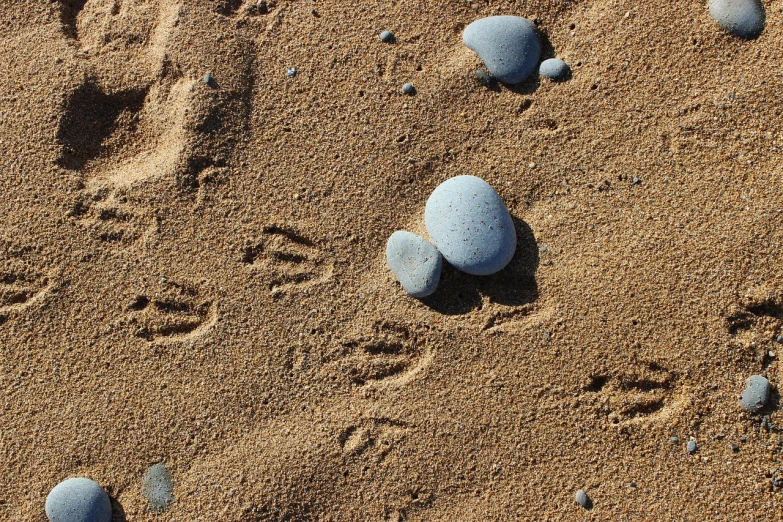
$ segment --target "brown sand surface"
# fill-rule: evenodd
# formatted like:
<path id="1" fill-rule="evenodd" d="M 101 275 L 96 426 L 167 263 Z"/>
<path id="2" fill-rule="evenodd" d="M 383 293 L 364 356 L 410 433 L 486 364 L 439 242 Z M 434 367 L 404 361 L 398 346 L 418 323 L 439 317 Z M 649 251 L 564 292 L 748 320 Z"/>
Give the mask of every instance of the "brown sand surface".
<path id="1" fill-rule="evenodd" d="M 702 0 L 655 2 L 596 0 L 314 2 L 276 0 L 262 14 L 239 0 L 2 0 L 0 54 L 0 475 L 0 521 L 45 521 L 43 503 L 52 486 L 71 476 L 91 477 L 113 498 L 115 521 L 382 520 L 774 520 L 783 517 L 783 493 L 770 480 L 783 468 L 783 417 L 774 405 L 762 416 L 742 412 L 737 400 L 747 376 L 763 372 L 775 386 L 783 382 L 783 345 L 774 342 L 783 325 L 783 193 L 781 110 L 783 87 L 783 3 L 766 0 L 767 28 L 757 40 L 741 40 L 718 29 Z M 446 268 L 437 294 L 420 302 L 407 296 L 384 263 L 385 241 L 398 228 L 423 233 L 423 204 L 438 183 L 461 173 L 481 176 L 498 190 L 516 221 L 520 244 L 510 267 L 495 276 L 473 277 Z M 481 61 L 460 42 L 463 27 L 476 19 L 500 13 L 533 17 L 548 40 L 546 55 L 565 58 L 574 76 L 564 84 L 535 79 L 513 89 L 487 90 L 471 77 Z M 149 513 L 140 477 L 156 461 L 172 470 L 176 500 L 164 515 Z M 573 494 L 583 487 L 595 503 L 589 512 L 576 504 Z M 378 41 L 383 29 L 395 31 L 396 44 Z M 418 88 L 415 97 L 399 93 L 407 80 Z M 694 456 L 684 450 L 691 435 L 700 445 Z"/>

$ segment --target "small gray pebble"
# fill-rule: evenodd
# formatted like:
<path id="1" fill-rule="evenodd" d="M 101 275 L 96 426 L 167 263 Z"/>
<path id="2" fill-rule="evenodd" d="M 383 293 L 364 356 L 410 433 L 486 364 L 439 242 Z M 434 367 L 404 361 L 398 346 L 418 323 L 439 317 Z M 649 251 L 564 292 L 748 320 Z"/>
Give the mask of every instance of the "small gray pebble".
<path id="1" fill-rule="evenodd" d="M 432 241 L 447 261 L 457 269 L 472 275 L 490 275 L 502 270 L 511 260 L 515 252 L 517 239 L 513 221 L 503 201 L 494 189 L 486 181 L 474 176 L 464 175 L 453 177 L 440 184 L 429 197 L 425 206 L 425 225 Z"/>
<path id="2" fill-rule="evenodd" d="M 416 90 L 414 86 L 410 83 L 407 83 L 403 85 L 401 91 L 405 94 L 409 95 L 413 95 L 414 94 Z"/>
<path id="3" fill-rule="evenodd" d="M 687 452 L 692 454 L 696 452 L 698 448 L 698 447 L 695 441 L 692 440 L 687 443 L 686 448 Z"/>
<path id="4" fill-rule="evenodd" d="M 566 79 L 570 72 L 570 68 L 563 60 L 556 58 L 550 58 L 542 62 L 539 68 L 539 74 L 544 77 L 548 78 L 555 81 L 561 81 Z"/>
<path id="5" fill-rule="evenodd" d="M 680 438 L 676 436 L 672 436 L 670 440 L 674 443 L 679 443 Z"/>
<path id="6" fill-rule="evenodd" d="M 633 481 L 632 482 L 631 480 L 630 485 L 632 488 L 636 488 L 639 486 Z"/>
<path id="7" fill-rule="evenodd" d="M 290 77 L 294 77 L 297 73 L 297 69 L 292 67 L 287 70 L 287 75 Z"/>
<path id="8" fill-rule="evenodd" d="M 548 251 L 548 248 L 546 247 L 541 247 L 540 249 L 539 247 L 539 252 L 542 253 L 544 253 Z"/>
<path id="9" fill-rule="evenodd" d="M 776 342 L 781 343 L 783 343 L 783 335 L 778 335 L 776 338 Z"/>
<path id="10" fill-rule="evenodd" d="M 587 510 L 591 505 L 591 501 L 584 490 L 580 489 L 577 492 L 575 497 L 578 504 Z"/>
<path id="11" fill-rule="evenodd" d="M 733 443 L 730 445 L 731 450 L 736 453 L 737 452 L 738 452 L 740 448 L 739 447 L 737 444 Z"/>
<path id="12" fill-rule="evenodd" d="M 387 30 L 384 30 L 384 31 L 380 33 L 379 37 L 381 41 L 386 43 L 390 43 L 394 41 L 394 36 L 392 32 Z"/>
<path id="13" fill-rule="evenodd" d="M 742 408 L 748 411 L 757 411 L 763 408 L 766 404 L 769 397 L 770 387 L 769 381 L 764 377 L 760 375 L 753 375 L 747 380 L 745 388 L 742 393 L 740 400 L 740 404 Z"/>
<path id="14" fill-rule="evenodd" d="M 204 77 L 204 83 L 211 86 L 214 80 L 210 73 L 206 73 Z"/>
<path id="15" fill-rule="evenodd" d="M 759 35 L 763 31 L 765 23 L 765 15 L 763 6 L 759 0 L 709 0 L 709 10 L 710 14 L 717 22 L 721 28 L 738 36 L 746 38 L 753 38 Z"/>
<path id="16" fill-rule="evenodd" d="M 442 267 L 442 258 L 440 252 L 428 241 L 422 237 L 407 231 L 396 231 L 390 237 L 387 243 L 386 256 L 388 265 L 401 284 L 404 290 L 414 297 L 419 298 L 425 297 L 435 292 L 439 283 Z"/>
<path id="17" fill-rule="evenodd" d="M 169 470 L 161 462 L 153 465 L 148 469 L 143 478 L 143 486 L 144 494 L 150 505 L 151 510 L 155 512 L 164 512 L 174 500 L 173 492 L 174 486 Z"/>
<path id="18" fill-rule="evenodd" d="M 636 185 L 641 183 L 641 180 L 637 177 L 633 177 L 632 182 L 632 184 Z"/>
<path id="19" fill-rule="evenodd" d="M 505 15 L 506 16 L 494 16 L 477 20 L 468 25 L 463 32 L 463 43 L 480 57 L 492 75 L 502 82 L 513 85 L 523 82 L 535 71 L 541 53 L 541 44 L 534 24 L 525 18 Z"/>
<path id="20" fill-rule="evenodd" d="M 70 478 L 56 485 L 47 496 L 45 503 L 45 511 L 48 518 L 51 522 L 110 522 L 112 518 L 112 509 L 110 499 L 104 490 L 98 483 L 86 478 Z"/>

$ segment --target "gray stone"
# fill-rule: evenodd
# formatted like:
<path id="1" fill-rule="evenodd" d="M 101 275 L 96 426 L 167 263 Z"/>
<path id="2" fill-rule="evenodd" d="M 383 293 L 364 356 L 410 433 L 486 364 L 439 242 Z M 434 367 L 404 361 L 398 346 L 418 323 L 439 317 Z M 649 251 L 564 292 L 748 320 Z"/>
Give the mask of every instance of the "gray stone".
<path id="1" fill-rule="evenodd" d="M 110 522 L 112 518 L 112 509 L 110 499 L 104 490 L 98 483 L 86 478 L 70 478 L 56 485 L 47 496 L 45 503 L 45 509 L 46 515 L 51 522 Z"/>
<path id="2" fill-rule="evenodd" d="M 670 438 L 671 442 L 672 442 L 676 444 L 679 443 L 679 437 L 675 436 L 673 436 Z"/>
<path id="3" fill-rule="evenodd" d="M 416 90 L 414 86 L 410 83 L 407 83 L 403 85 L 401 91 L 405 94 L 411 95 L 415 94 Z"/>
<path id="4" fill-rule="evenodd" d="M 591 501 L 584 490 L 580 488 L 577 492 L 575 497 L 578 504 L 584 508 L 589 509 L 591 505 Z"/>
<path id="5" fill-rule="evenodd" d="M 214 80 L 210 73 L 206 73 L 203 80 L 205 81 L 203 82 L 211 87 L 214 81 Z"/>
<path id="6" fill-rule="evenodd" d="M 474 275 L 489 275 L 500 271 L 512 260 L 516 247 L 516 233 L 512 219 L 502 199 L 488 183 L 478 177 L 465 175 L 452 178 L 439 185 L 430 196 L 425 207 L 425 224 L 430 238 L 446 260 L 459 270 Z"/>
<path id="7" fill-rule="evenodd" d="M 292 67 L 287 70 L 287 74 L 289 77 L 293 77 L 296 76 L 297 72 L 298 72 L 296 68 Z"/>
<path id="8" fill-rule="evenodd" d="M 550 58 L 542 62 L 539 68 L 539 74 L 544 77 L 557 81 L 561 81 L 567 79 L 570 72 L 570 68 L 563 60 L 556 58 Z"/>
<path id="9" fill-rule="evenodd" d="M 382 42 L 388 43 L 392 43 L 395 39 L 393 33 L 390 31 L 386 30 L 382 32 L 381 32 L 379 36 L 379 37 Z"/>
<path id="10" fill-rule="evenodd" d="M 783 343 L 783 335 L 778 335 L 776 338 L 776 342 L 781 343 Z"/>
<path id="11" fill-rule="evenodd" d="M 696 452 L 698 448 L 697 444 L 694 440 L 690 440 L 687 444 L 686 446 L 686 450 L 690 453 L 692 454 Z"/>
<path id="12" fill-rule="evenodd" d="M 763 6 L 759 0 L 709 0 L 709 10 L 710 14 L 717 22 L 721 28 L 738 36 L 746 38 L 753 38 L 759 35 L 763 31 L 765 23 L 765 15 Z"/>
<path id="13" fill-rule="evenodd" d="M 153 465 L 148 469 L 143 478 L 143 492 L 149 503 L 152 511 L 157 512 L 165 512 L 174 499 L 173 493 L 174 485 L 169 471 L 161 462 Z"/>
<path id="14" fill-rule="evenodd" d="M 747 380 L 745 388 L 742 393 L 740 400 L 740 404 L 742 408 L 748 411 L 757 411 L 763 408 L 768 401 L 770 389 L 770 383 L 766 378 L 760 375 L 753 375 Z"/>
<path id="15" fill-rule="evenodd" d="M 442 268 L 442 258 L 440 252 L 428 241 L 422 237 L 407 231 L 396 231 L 390 237 L 387 243 L 386 252 L 387 263 L 394 274 L 400 282 L 404 290 L 414 297 L 419 298 L 425 297 L 434 293 L 438 285 Z"/>
<path id="16" fill-rule="evenodd" d="M 480 57 L 492 75 L 502 82 L 509 84 L 517 84 L 522 82 L 534 72 L 540 58 L 541 44 L 534 24 L 525 18 L 513 16 L 495 16 L 477 20 L 467 26 L 463 33 L 463 43 Z"/>

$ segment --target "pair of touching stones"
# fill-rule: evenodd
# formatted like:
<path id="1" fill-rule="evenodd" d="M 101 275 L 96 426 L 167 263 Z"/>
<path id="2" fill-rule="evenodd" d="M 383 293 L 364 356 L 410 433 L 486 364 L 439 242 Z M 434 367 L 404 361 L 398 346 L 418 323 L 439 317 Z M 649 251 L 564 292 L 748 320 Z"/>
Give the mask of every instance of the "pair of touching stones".
<path id="1" fill-rule="evenodd" d="M 474 176 L 466 175 L 452 178 L 440 184 L 429 197 L 425 207 L 425 226 L 431 241 L 408 231 L 395 231 L 387 241 L 386 256 L 388 265 L 401 284 L 404 290 L 414 297 L 421 298 L 431 295 L 438 287 L 444 257 L 454 268 L 472 275 L 491 275 L 506 267 L 515 253 L 517 239 L 513 222 L 505 204 L 497 193 L 486 181 Z"/>

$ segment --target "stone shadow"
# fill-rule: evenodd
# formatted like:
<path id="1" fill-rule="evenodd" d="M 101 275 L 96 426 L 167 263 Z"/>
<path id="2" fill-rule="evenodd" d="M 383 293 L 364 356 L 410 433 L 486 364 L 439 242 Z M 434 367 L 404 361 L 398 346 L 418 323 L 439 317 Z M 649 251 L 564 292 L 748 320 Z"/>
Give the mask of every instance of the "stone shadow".
<path id="1" fill-rule="evenodd" d="M 522 220 L 512 216 L 517 236 L 517 245 L 515 254 L 509 265 L 499 272 L 488 276 L 475 276 L 458 271 L 445 261 L 438 289 L 434 294 L 420 301 L 430 308 L 445 315 L 463 315 L 481 307 L 483 294 L 493 302 L 509 306 L 519 306 L 537 301 L 538 291 L 535 274 L 540 262 L 538 246 L 531 227 Z"/>

